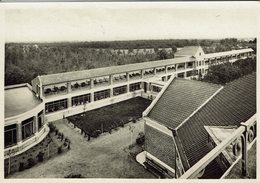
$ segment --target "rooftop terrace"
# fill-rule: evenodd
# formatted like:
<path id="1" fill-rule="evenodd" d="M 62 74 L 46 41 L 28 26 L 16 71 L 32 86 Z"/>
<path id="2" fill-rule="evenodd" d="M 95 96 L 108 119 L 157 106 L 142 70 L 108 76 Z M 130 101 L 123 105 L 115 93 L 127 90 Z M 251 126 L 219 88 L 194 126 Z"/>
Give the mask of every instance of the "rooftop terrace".
<path id="1" fill-rule="evenodd" d="M 21 84 L 19 85 L 14 85 L 11 87 L 6 87 L 5 90 L 5 118 L 6 118 L 18 115 L 26 112 L 32 109 L 41 103 L 41 101 L 37 98 L 36 97 L 27 84 Z"/>

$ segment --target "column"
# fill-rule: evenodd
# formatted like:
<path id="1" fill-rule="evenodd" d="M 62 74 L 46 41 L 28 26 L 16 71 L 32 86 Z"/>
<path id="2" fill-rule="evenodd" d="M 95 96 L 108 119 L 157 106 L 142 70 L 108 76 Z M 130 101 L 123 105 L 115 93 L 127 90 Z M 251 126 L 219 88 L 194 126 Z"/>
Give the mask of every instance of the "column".
<path id="1" fill-rule="evenodd" d="M 90 102 L 94 102 L 94 92 L 92 93 L 90 93 Z"/>
<path id="2" fill-rule="evenodd" d="M 129 81 L 129 73 L 127 71 L 126 76 L 126 81 Z"/>
<path id="3" fill-rule="evenodd" d="M 113 97 L 113 88 L 110 88 L 110 97 Z"/>
<path id="4" fill-rule="evenodd" d="M 17 122 L 17 143 L 22 142 L 22 125 L 20 121 L 18 124 Z"/>
<path id="5" fill-rule="evenodd" d="M 178 64 L 175 64 L 175 72 L 177 72 L 178 68 Z"/>
<path id="6" fill-rule="evenodd" d="M 66 107 L 70 108 L 72 105 L 72 100 L 71 102 L 72 98 L 68 97 L 70 98 L 67 98 L 67 104 L 68 106 Z"/>
<path id="7" fill-rule="evenodd" d="M 71 93 L 71 82 L 68 82 L 67 85 L 67 93 Z"/>
<path id="8" fill-rule="evenodd" d="M 90 80 L 90 88 L 93 89 L 94 87 L 94 81 L 92 77 Z"/>
<path id="9" fill-rule="evenodd" d="M 130 89 L 129 90 L 130 86 L 131 85 L 127 84 L 126 89 L 126 93 L 129 93 Z"/>
<path id="10" fill-rule="evenodd" d="M 243 135 L 241 139 L 242 141 L 242 157 L 241 161 L 242 165 L 242 175 L 243 177 L 247 177 L 248 176 L 247 167 L 248 166 L 247 159 L 248 161 L 247 152 L 247 142 L 248 136 L 247 129 L 245 129 L 245 132 L 244 130 Z M 245 128 L 247 128 L 246 125 Z"/>
<path id="11" fill-rule="evenodd" d="M 38 133 L 38 116 L 34 116 L 34 133 Z"/>
<path id="12" fill-rule="evenodd" d="M 113 83 L 113 75 L 110 75 L 109 78 L 109 84 L 112 85 Z"/>
<path id="13" fill-rule="evenodd" d="M 145 71 L 141 70 L 141 78 L 143 78 L 144 72 Z"/>
<path id="14" fill-rule="evenodd" d="M 154 68 L 154 75 L 156 75 L 156 68 Z"/>
<path id="15" fill-rule="evenodd" d="M 165 73 L 169 72 L 168 71 L 167 69 L 169 68 L 166 66 L 165 67 Z"/>

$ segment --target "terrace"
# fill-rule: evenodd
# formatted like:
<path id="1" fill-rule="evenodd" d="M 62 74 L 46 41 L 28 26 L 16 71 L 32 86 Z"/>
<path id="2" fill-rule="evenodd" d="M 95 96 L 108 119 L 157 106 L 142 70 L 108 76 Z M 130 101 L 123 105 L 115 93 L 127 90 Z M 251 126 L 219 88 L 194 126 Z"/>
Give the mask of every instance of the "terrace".
<path id="1" fill-rule="evenodd" d="M 67 83 L 65 83 L 61 84 L 51 85 L 43 86 L 43 91 L 45 92 L 43 92 L 45 97 L 49 97 L 55 95 L 67 94 L 68 92 L 68 90 Z"/>
<path id="2" fill-rule="evenodd" d="M 31 90 L 28 85 L 24 84 L 20 84 L 22 85 L 16 85 L 11 87 L 6 87 L 5 90 L 4 94 L 5 94 L 5 118 L 18 115 L 26 112 L 33 109 L 41 103 L 41 102 L 34 94 Z"/>

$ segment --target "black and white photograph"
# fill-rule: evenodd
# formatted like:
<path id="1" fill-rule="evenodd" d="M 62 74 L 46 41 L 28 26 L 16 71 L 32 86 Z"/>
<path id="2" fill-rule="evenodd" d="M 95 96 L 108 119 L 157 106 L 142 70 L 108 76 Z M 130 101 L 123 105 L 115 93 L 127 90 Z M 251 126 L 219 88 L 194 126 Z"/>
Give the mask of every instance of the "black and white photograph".
<path id="1" fill-rule="evenodd" d="M 1 164 L 4 181 L 54 178 L 60 181 L 67 179 L 73 180 L 102 179 L 155 181 L 161 179 L 250 179 L 257 182 L 257 111 L 257 45 L 259 33 L 259 2 L 251 2 L 76 2 L 4 3 L 0 4 L 3 17 L 3 59 L 1 63 L 2 71 L 2 95 L 3 103 L 1 104 L 3 156 Z"/>

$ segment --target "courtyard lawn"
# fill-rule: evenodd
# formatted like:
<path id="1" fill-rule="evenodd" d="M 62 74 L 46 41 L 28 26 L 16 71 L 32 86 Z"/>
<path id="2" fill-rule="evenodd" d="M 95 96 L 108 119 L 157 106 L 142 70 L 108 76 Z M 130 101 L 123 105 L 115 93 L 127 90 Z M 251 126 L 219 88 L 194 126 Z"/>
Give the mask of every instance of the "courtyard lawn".
<path id="1" fill-rule="evenodd" d="M 80 114 L 66 118 L 76 126 L 81 129 L 87 134 L 91 136 L 95 136 L 95 131 L 96 133 L 98 129 L 98 133 L 107 132 L 111 132 L 111 129 L 114 129 L 120 126 L 122 127 L 127 123 L 131 121 L 135 122 L 135 120 L 142 117 L 142 114 L 145 109 L 150 105 L 151 101 L 140 97 L 136 97 L 136 98 L 131 99 L 121 102 L 107 106 Z"/>

